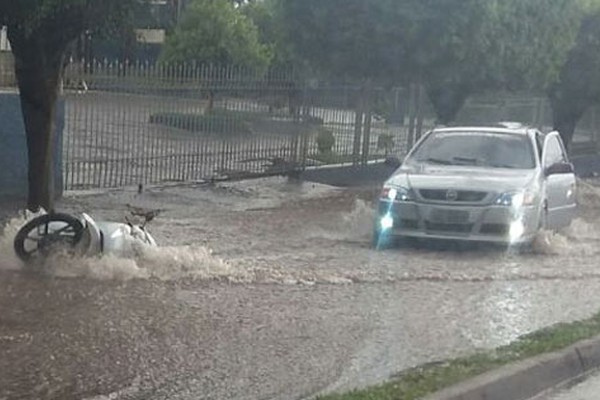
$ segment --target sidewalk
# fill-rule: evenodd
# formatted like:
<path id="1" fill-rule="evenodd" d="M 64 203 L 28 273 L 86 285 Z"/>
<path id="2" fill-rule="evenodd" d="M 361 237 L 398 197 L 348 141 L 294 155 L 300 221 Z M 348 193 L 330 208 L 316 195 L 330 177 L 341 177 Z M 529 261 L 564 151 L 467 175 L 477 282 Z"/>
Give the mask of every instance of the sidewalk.
<path id="1" fill-rule="evenodd" d="M 565 386 L 597 370 L 600 366 L 600 336 L 591 339 L 582 341 L 564 350 L 535 357 L 503 367 L 441 391 L 424 399 L 427 400 L 520 400 L 535 399 L 544 400 L 542 396 L 554 388 Z M 571 398 L 559 397 L 557 400 L 565 400 Z M 594 400 L 600 397 L 597 393 Z M 556 400 L 551 398 L 547 400 Z"/>
<path id="2" fill-rule="evenodd" d="M 600 373 L 596 372 L 596 373 L 588 377 L 583 381 L 578 383 L 571 387 L 560 390 L 554 391 L 553 392 L 535 399 L 533 400 L 597 400 L 600 396 Z"/>

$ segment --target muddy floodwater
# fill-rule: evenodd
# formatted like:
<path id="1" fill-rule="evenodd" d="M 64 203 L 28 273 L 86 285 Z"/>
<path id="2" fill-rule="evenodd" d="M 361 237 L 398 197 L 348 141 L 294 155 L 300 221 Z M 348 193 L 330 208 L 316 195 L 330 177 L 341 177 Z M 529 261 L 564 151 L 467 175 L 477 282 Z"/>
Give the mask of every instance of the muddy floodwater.
<path id="1" fill-rule="evenodd" d="M 585 318 L 600 310 L 600 189 L 587 182 L 580 183 L 580 215 L 570 228 L 558 234 L 542 233 L 530 253 L 520 254 L 500 248 L 440 244 L 375 251 L 370 248 L 374 189 L 342 189 L 307 183 L 298 185 L 279 178 L 216 185 L 150 188 L 140 195 L 134 190 L 92 193 L 72 193 L 61 203 L 61 211 L 88 212 L 96 218 L 123 221 L 128 205 L 165 209 L 149 228 L 161 246 L 156 249 L 144 249 L 131 258 L 52 259 L 43 273 L 25 273 L 12 252 L 12 238 L 25 219 L 21 216 L 7 221 L 0 242 L 0 399 L 302 399 L 334 391 L 342 391 L 380 382 L 405 368 L 508 343 L 521 335 L 554 323 Z"/>

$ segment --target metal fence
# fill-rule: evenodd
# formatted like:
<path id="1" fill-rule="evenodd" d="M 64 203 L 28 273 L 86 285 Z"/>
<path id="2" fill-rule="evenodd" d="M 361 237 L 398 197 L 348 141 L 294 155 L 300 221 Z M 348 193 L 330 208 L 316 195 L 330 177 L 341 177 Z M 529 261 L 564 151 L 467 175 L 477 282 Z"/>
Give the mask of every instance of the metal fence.
<path id="1" fill-rule="evenodd" d="M 362 164 L 391 155 L 401 158 L 422 133 L 435 125 L 435 114 L 420 88 L 372 88 L 318 84 L 299 79 L 292 70 L 271 70 L 261 74 L 241 68 L 200 65 L 166 65 L 101 61 L 86 64 L 73 62 L 67 66 L 63 86 L 65 105 L 65 125 L 63 141 L 63 180 L 66 190 L 113 187 L 174 181 L 199 181 L 291 173 L 309 167 L 317 167 L 329 164 Z M 463 124 L 482 124 L 501 121 L 515 121 L 547 129 L 551 128 L 551 112 L 545 97 L 526 94 L 496 94 L 471 98 L 458 115 L 457 122 Z M 597 110 L 592 108 L 578 125 L 573 148 L 596 148 L 599 140 Z"/>
<path id="2" fill-rule="evenodd" d="M 355 87 L 310 87 L 301 83 L 291 70 L 274 70 L 260 74 L 241 68 L 194 65 L 181 66 L 97 62 L 90 64 L 72 63 L 67 69 L 63 88 L 66 105 L 66 115 L 64 143 L 64 180 L 66 189 L 109 187 L 170 181 L 191 181 L 242 177 L 293 172 L 308 166 L 335 163 L 359 163 L 393 154 L 400 154 L 406 151 L 406 129 L 401 125 L 390 124 L 368 109 L 358 115 L 355 110 L 363 90 Z M 372 89 L 372 104 L 387 104 L 391 91 Z"/>

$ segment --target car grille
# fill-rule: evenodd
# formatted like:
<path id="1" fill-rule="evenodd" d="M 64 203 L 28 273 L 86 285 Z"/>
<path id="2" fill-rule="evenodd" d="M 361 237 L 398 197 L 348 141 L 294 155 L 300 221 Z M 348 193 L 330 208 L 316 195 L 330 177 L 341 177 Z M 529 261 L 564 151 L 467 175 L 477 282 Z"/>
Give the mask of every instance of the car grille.
<path id="1" fill-rule="evenodd" d="M 431 213 L 429 217 L 429 222 L 435 223 L 452 224 L 467 224 L 469 221 L 470 213 L 464 210 L 444 209 L 434 209 Z"/>
<path id="2" fill-rule="evenodd" d="M 481 234 L 500 235 L 507 235 L 510 229 L 509 225 L 505 224 L 483 224 L 480 230 Z"/>
<path id="3" fill-rule="evenodd" d="M 473 224 L 454 224 L 440 223 L 426 222 L 426 227 L 427 231 L 434 232 L 444 232 L 461 233 L 466 234 L 471 232 L 473 228 Z"/>
<path id="4" fill-rule="evenodd" d="M 426 200 L 440 201 L 465 202 L 480 202 L 484 200 L 487 195 L 486 192 L 477 191 L 461 190 L 453 191 L 456 196 L 449 196 L 448 194 L 449 190 L 445 189 L 420 189 L 419 193 L 422 198 Z"/>

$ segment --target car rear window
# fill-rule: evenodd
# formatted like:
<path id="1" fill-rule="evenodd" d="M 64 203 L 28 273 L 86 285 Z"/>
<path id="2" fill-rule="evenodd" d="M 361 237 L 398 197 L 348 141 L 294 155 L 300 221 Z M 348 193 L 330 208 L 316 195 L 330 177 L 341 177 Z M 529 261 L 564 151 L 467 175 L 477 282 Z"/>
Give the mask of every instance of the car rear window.
<path id="1" fill-rule="evenodd" d="M 525 169 L 531 169 L 535 167 L 535 156 L 531 142 L 527 136 L 519 134 L 484 132 L 433 132 L 424 140 L 410 158 L 412 162 L 423 162 L 448 165 L 465 165 L 498 168 Z"/>

